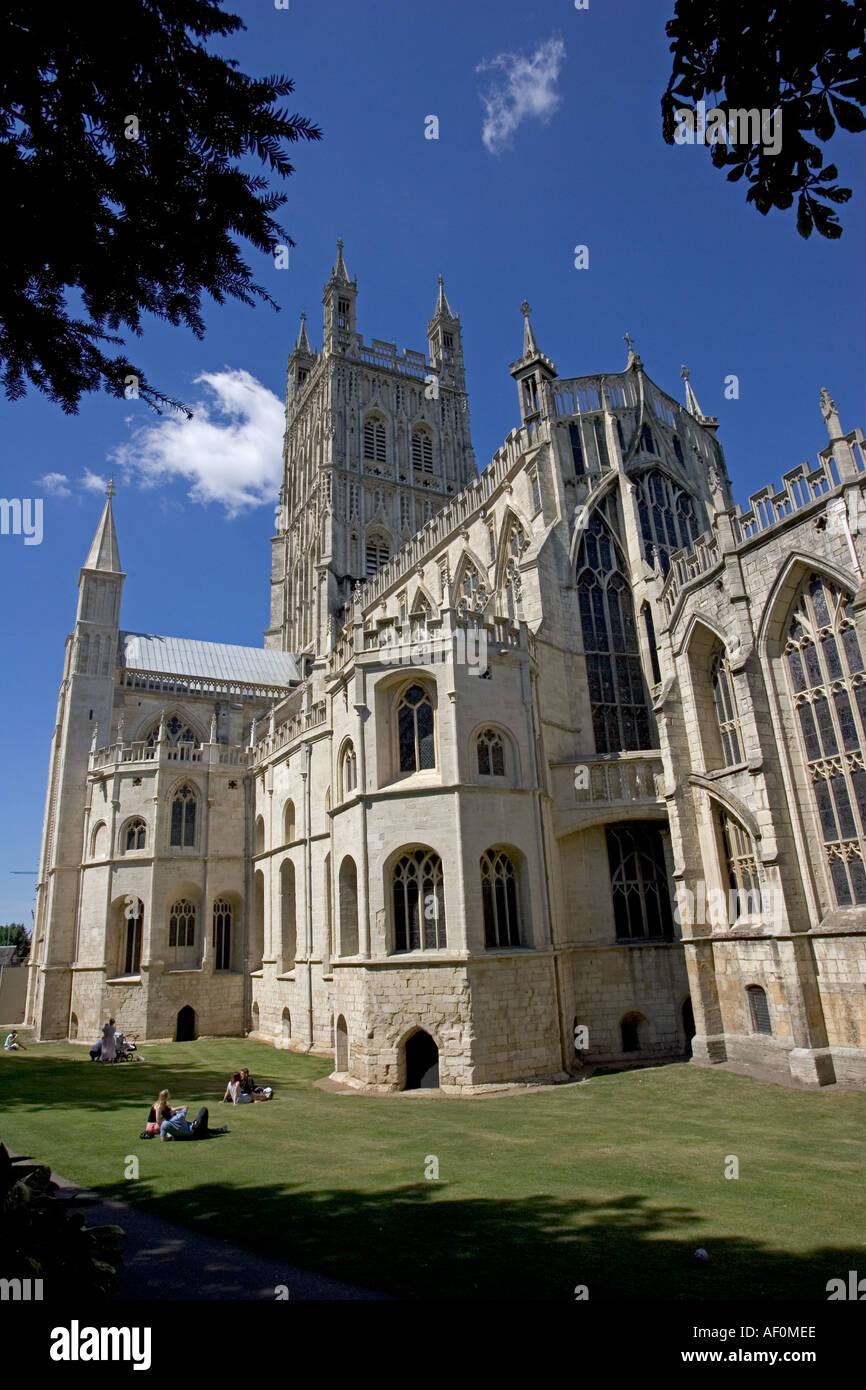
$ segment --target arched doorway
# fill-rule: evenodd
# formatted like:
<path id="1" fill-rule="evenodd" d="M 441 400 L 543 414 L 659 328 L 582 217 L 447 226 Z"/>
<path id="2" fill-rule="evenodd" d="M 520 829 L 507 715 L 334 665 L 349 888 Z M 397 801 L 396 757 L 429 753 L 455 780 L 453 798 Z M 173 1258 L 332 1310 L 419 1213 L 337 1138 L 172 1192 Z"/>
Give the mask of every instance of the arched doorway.
<path id="1" fill-rule="evenodd" d="M 282 1043 L 287 1046 L 291 1038 L 291 1017 L 289 1007 L 284 1007 L 281 1020 L 282 1026 Z"/>
<path id="2" fill-rule="evenodd" d="M 682 1020 L 685 1039 L 685 1054 L 690 1057 L 692 1054 L 692 1040 L 696 1031 L 693 1009 L 690 997 L 687 997 L 682 1006 Z"/>
<path id="3" fill-rule="evenodd" d="M 439 1088 L 439 1051 L 434 1039 L 426 1032 L 419 1030 L 408 1039 L 405 1045 L 405 1090 Z"/>
<path id="4" fill-rule="evenodd" d="M 196 1014 L 192 1007 L 188 1005 L 182 1007 L 177 1014 L 176 1025 L 176 1042 L 194 1041 L 197 1035 L 196 1026 Z"/>
<path id="5" fill-rule="evenodd" d="M 348 1033 L 345 1018 L 341 1015 L 337 1018 L 335 1032 L 335 1071 L 340 1073 L 348 1071 Z"/>
<path id="6" fill-rule="evenodd" d="M 622 1049 L 623 1053 L 632 1053 L 641 1051 L 641 1027 L 645 1022 L 643 1016 L 635 1012 L 627 1014 L 620 1022 Z"/>

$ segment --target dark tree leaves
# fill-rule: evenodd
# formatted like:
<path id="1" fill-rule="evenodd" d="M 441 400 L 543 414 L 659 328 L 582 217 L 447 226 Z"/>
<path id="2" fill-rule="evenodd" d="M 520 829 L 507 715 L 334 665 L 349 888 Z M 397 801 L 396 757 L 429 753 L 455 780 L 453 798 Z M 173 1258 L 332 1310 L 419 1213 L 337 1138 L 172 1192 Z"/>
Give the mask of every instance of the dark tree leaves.
<path id="1" fill-rule="evenodd" d="M 674 143 L 677 109 L 695 110 L 698 100 L 724 112 L 754 110 L 781 113 L 782 144 L 777 154 L 766 153 L 763 143 L 748 144 L 718 143 L 710 145 L 712 162 L 718 168 L 729 166 L 728 180 L 748 179 L 747 200 L 765 215 L 774 207 L 788 210 L 797 199 L 797 230 L 807 239 L 815 228 L 825 238 L 838 239 L 842 231 L 832 205 L 848 201 L 852 191 L 832 183 L 838 177 L 835 165 L 823 166 L 823 152 L 815 140 L 826 144 L 838 129 L 855 133 L 866 129 L 866 51 L 864 47 L 866 0 L 823 0 L 818 4 L 772 3 L 768 0 L 676 0 L 674 17 L 666 26 L 673 55 L 673 72 L 661 103 L 665 141 Z"/>
<path id="2" fill-rule="evenodd" d="M 292 172 L 285 143 L 322 138 L 318 127 L 276 104 L 294 90 L 291 80 L 278 75 L 255 79 L 239 71 L 237 63 L 207 52 L 205 43 L 244 29 L 240 18 L 222 11 L 219 0 L 88 0 L 84 5 L 7 0 L 0 15 L 0 183 L 5 195 L 0 257 L 0 373 L 8 398 L 15 400 L 33 384 L 68 413 L 76 413 L 82 394 L 100 389 L 123 398 L 126 377 L 136 377 L 138 395 L 153 407 L 179 404 L 149 383 L 124 352 L 124 334 L 142 335 L 142 316 L 148 313 L 203 337 L 202 297 L 274 304 L 243 259 L 239 242 L 271 255 L 276 244 L 294 244 L 275 218 L 287 195 L 271 191 L 265 173 L 285 180 Z"/>

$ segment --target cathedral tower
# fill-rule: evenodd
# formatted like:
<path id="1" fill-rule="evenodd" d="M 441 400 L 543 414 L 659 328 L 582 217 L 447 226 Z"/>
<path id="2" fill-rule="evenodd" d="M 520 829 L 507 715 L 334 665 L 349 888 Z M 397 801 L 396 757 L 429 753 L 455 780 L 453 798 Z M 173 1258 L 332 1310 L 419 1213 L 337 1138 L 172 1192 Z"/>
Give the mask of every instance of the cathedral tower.
<path id="1" fill-rule="evenodd" d="M 427 331 L 429 357 L 375 338 L 367 346 L 356 328 L 357 280 L 350 279 L 339 241 L 337 258 L 323 293 L 323 347 L 319 353 L 311 350 L 304 314 L 294 349 L 288 359 L 284 469 L 273 544 L 271 623 L 265 635 L 266 645 L 290 651 L 322 652 L 328 647 L 330 620 L 339 614 L 355 582 L 371 576 L 476 476 L 470 433 L 460 320 L 448 303 L 441 276 L 436 304 Z"/>

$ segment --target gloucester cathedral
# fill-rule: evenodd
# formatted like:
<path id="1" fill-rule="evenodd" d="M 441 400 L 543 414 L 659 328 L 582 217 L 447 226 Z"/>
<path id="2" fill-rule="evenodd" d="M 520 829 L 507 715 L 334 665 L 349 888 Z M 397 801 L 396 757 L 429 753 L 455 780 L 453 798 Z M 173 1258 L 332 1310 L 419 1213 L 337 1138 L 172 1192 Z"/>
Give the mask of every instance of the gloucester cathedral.
<path id="1" fill-rule="evenodd" d="M 68 639 L 50 760 L 27 1015 L 39 1038 L 93 1040 L 108 1015 L 148 1040 L 247 1035 L 280 1047 L 330 1054 L 344 1083 L 381 1092 L 439 1084 L 448 1093 L 578 1076 L 587 1064 L 620 1065 L 690 1056 L 697 1065 L 730 1064 L 785 1084 L 866 1084 L 866 454 L 861 430 L 845 431 L 827 389 L 819 398 L 829 442 L 781 479 L 736 505 L 714 419 L 702 413 L 684 367 L 684 404 L 651 381 L 630 341 L 624 370 L 564 379 L 540 347 L 525 303 L 522 354 L 512 365 L 521 419 L 480 473 L 473 457 L 460 325 L 441 282 L 423 353 L 361 336 L 356 325 L 357 288 L 339 249 L 325 292 L 322 349 L 313 349 L 304 319 L 288 363 L 284 465 L 272 547 L 270 624 L 259 648 L 124 630 L 120 608 L 124 579 L 110 493 L 80 575 L 75 628 Z"/>

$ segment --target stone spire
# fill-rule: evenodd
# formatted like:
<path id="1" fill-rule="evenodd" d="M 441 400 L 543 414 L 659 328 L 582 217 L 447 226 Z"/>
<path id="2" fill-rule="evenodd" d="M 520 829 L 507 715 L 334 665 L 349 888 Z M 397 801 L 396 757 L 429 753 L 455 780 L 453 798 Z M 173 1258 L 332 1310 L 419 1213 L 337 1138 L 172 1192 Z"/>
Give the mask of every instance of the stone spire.
<path id="1" fill-rule="evenodd" d="M 539 354 L 539 350 L 532 325 L 530 316 L 531 310 L 528 303 L 525 299 L 521 305 L 521 312 L 524 317 L 524 330 L 523 357 L 526 358 Z"/>
<path id="2" fill-rule="evenodd" d="M 106 489 L 106 501 L 99 524 L 83 568 L 87 570 L 96 570 L 118 574 L 122 573 L 119 557 L 119 553 L 111 500 L 115 494 L 112 478 Z"/>
<path id="3" fill-rule="evenodd" d="M 348 274 L 343 255 L 343 242 L 342 238 L 338 238 L 337 243 L 337 255 L 334 267 L 331 274 L 331 280 L 348 285 L 352 283 Z"/>
<path id="4" fill-rule="evenodd" d="M 436 305 L 434 312 L 434 319 L 443 318 L 454 319 L 455 317 L 448 302 L 444 289 L 443 275 L 438 275 L 438 293 Z"/>
<path id="5" fill-rule="evenodd" d="M 554 379 L 557 375 L 556 365 L 539 349 L 530 318 L 531 308 L 525 299 L 519 308 L 524 318 L 523 354 L 517 362 L 512 364 L 510 370 L 513 376 L 532 366 L 540 368 L 542 375 L 548 379 Z"/>
<path id="6" fill-rule="evenodd" d="M 831 443 L 843 436 L 843 432 L 835 402 L 826 387 L 822 387 L 820 398 L 821 411 L 828 431 L 829 438 Z"/>
<path id="7" fill-rule="evenodd" d="M 681 375 L 685 384 L 685 402 L 687 410 L 697 422 L 710 431 L 715 431 L 718 427 L 718 418 L 706 416 L 702 412 L 690 382 L 690 370 L 684 365 L 681 369 Z"/>
<path id="8" fill-rule="evenodd" d="M 312 355 L 312 351 L 307 334 L 306 323 L 306 313 L 302 310 L 300 318 L 300 326 L 298 335 L 295 346 L 295 351 Z"/>
<path id="9" fill-rule="evenodd" d="M 820 402 L 821 410 L 827 429 L 830 443 L 829 448 L 822 452 L 822 458 L 830 453 L 835 463 L 840 481 L 847 482 L 859 477 L 856 459 L 852 442 L 853 436 L 844 434 L 835 402 L 825 386 L 821 391 Z"/>

